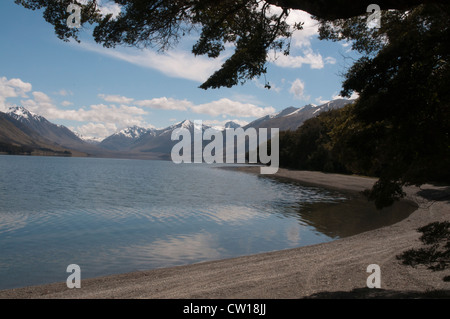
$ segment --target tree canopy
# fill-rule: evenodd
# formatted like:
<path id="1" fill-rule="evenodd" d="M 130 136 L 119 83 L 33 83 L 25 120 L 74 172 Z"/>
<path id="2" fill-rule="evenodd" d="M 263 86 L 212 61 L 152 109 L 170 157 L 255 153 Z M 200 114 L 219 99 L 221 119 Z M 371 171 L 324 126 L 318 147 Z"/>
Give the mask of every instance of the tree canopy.
<path id="1" fill-rule="evenodd" d="M 395 10 L 383 11 L 381 28 L 368 31 L 363 20 L 357 17 L 330 22 L 322 21 L 319 36 L 323 39 L 340 40 L 344 39 L 352 41 L 354 49 L 364 54 L 346 73 L 341 96 L 350 96 L 351 92 L 359 92 L 359 97 L 344 123 L 334 129 L 334 141 L 349 152 L 342 155 L 346 162 L 352 162 L 354 166 L 369 168 L 379 176 L 379 180 L 369 194 L 371 198 L 378 200 L 379 205 L 388 205 L 393 199 L 403 196 L 402 185 L 421 185 L 427 182 L 450 182 L 450 89 L 450 29 L 448 24 L 450 4 L 440 5 L 421 5 L 407 12 Z"/>
<path id="2" fill-rule="evenodd" d="M 325 20 L 350 17 L 364 14 L 372 0 L 355 1 L 345 0 L 176 0 L 110 0 L 121 6 L 121 13 L 116 17 L 103 11 L 97 0 L 15 0 L 16 3 L 33 10 L 42 9 L 45 20 L 53 25 L 58 38 L 65 40 L 73 39 L 78 40 L 80 29 L 68 27 L 66 22 L 68 14 L 66 10 L 69 4 L 76 4 L 82 7 L 81 25 L 94 24 L 93 39 L 107 47 L 121 45 L 141 47 L 154 47 L 160 50 L 165 50 L 176 44 L 181 37 L 194 30 L 198 31 L 200 35 L 192 50 L 195 55 L 207 55 L 212 58 L 218 57 L 225 49 L 228 44 L 234 45 L 235 50 L 218 71 L 211 75 L 209 79 L 199 87 L 205 89 L 233 86 L 266 73 L 266 62 L 268 53 L 271 49 L 288 55 L 291 33 L 302 28 L 302 22 L 291 26 L 285 21 L 291 9 L 300 9 Z M 423 2 L 445 3 L 445 0 L 378 0 L 378 4 L 383 9 L 397 9 L 408 10 Z"/>

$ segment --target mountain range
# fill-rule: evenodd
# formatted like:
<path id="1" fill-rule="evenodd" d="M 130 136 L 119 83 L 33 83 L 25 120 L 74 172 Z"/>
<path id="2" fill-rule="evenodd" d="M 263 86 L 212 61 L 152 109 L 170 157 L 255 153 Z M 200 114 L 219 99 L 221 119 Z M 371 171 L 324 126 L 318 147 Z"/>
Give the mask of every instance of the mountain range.
<path id="1" fill-rule="evenodd" d="M 79 156 L 111 157 L 128 158 L 159 159 L 170 159 L 171 148 L 179 141 L 171 141 L 171 135 L 174 130 L 180 128 L 187 128 L 192 134 L 194 130 L 194 122 L 186 120 L 162 129 L 146 128 L 135 126 L 126 128 L 102 140 L 86 139 L 62 125 L 53 124 L 42 116 L 33 113 L 20 106 L 14 106 L 9 109 L 7 113 L 0 112 L 0 153 L 17 154 Z M 318 106 L 310 104 L 299 108 L 289 107 L 274 115 L 269 115 L 259 118 L 243 127 L 244 130 L 251 127 L 256 129 L 263 128 L 277 128 L 281 131 L 297 129 L 306 120 L 328 110 L 340 108 L 352 102 L 353 100 L 337 99 Z M 222 127 L 213 127 L 217 132 L 229 128 L 235 129 L 241 126 L 235 122 L 229 121 Z M 211 127 L 203 125 L 203 130 Z"/>
<path id="2" fill-rule="evenodd" d="M 87 154 L 63 145 L 64 139 L 68 141 L 72 138 L 82 144 L 85 142 L 78 139 L 70 130 L 64 127 L 51 123 L 44 118 L 28 111 L 24 108 L 20 107 L 12 107 L 7 114 L 0 112 L 0 153 L 19 154 L 42 155 L 82 156 L 87 156 Z M 67 143 L 72 145 L 74 143 Z"/>

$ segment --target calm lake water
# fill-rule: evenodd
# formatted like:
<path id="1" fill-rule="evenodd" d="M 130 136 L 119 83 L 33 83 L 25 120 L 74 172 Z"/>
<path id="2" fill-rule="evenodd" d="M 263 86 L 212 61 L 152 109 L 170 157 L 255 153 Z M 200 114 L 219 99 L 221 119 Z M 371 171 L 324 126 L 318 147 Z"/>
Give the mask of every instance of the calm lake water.
<path id="1" fill-rule="evenodd" d="M 78 264 L 81 268 L 81 279 L 85 278 L 199 262 L 309 245 L 329 241 L 393 223 L 405 218 L 415 209 L 409 203 L 399 203 L 391 209 L 380 212 L 359 196 L 302 185 L 211 166 L 190 164 L 178 165 L 165 161 L 81 158 L 0 156 L 0 289 L 5 289 L 60 281 L 65 282 L 69 275 L 66 271 L 68 264 Z"/>

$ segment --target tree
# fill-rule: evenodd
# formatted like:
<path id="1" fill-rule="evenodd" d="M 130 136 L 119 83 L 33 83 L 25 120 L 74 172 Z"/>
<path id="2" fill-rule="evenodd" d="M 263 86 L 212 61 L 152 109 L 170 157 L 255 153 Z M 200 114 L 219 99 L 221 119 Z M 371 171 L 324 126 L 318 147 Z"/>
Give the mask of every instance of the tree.
<path id="1" fill-rule="evenodd" d="M 345 75 L 341 95 L 348 96 L 353 92 L 359 92 L 359 98 L 353 107 L 348 123 L 334 131 L 335 140 L 359 155 L 350 159 L 360 167 L 370 168 L 379 175 L 379 180 L 367 194 L 380 207 L 390 205 L 394 200 L 403 196 L 402 185 L 421 185 L 427 182 L 450 182 L 450 106 L 450 29 L 448 23 L 450 5 L 445 5 L 421 5 L 408 12 L 398 11 L 383 11 L 381 28 L 368 30 L 365 21 L 358 17 L 330 22 L 321 20 L 320 39 L 352 41 L 354 49 L 362 53 L 362 57 L 354 63 Z"/>
<path id="2" fill-rule="evenodd" d="M 332 130 L 343 120 L 342 115 L 344 109 L 326 111 L 317 116 L 307 120 L 295 131 L 286 131 L 281 133 L 279 138 L 280 152 L 280 166 L 295 169 L 321 171 L 337 173 L 348 173 L 352 171 L 346 169 L 345 165 L 338 157 L 333 145 L 331 135 Z"/>

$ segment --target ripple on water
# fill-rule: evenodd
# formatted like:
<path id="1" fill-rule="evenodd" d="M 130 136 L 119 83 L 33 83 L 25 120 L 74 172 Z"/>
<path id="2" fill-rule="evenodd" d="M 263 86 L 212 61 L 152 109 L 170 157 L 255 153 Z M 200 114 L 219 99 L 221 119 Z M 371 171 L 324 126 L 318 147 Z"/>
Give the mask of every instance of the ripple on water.
<path id="1" fill-rule="evenodd" d="M 215 169 L 205 165 L 176 165 L 170 162 L 81 158 L 57 158 L 0 156 L 0 204 L 0 244 L 1 248 L 0 273 L 0 289 L 57 281 L 65 281 L 67 264 L 80 264 L 84 278 L 151 268 L 170 266 L 251 254 L 325 242 L 366 228 L 354 221 L 361 220 L 361 208 L 366 206 L 360 202 L 355 203 L 345 194 L 338 192 L 265 178 L 230 170 Z M 369 218 L 368 223 L 376 226 L 391 221 Z"/>

